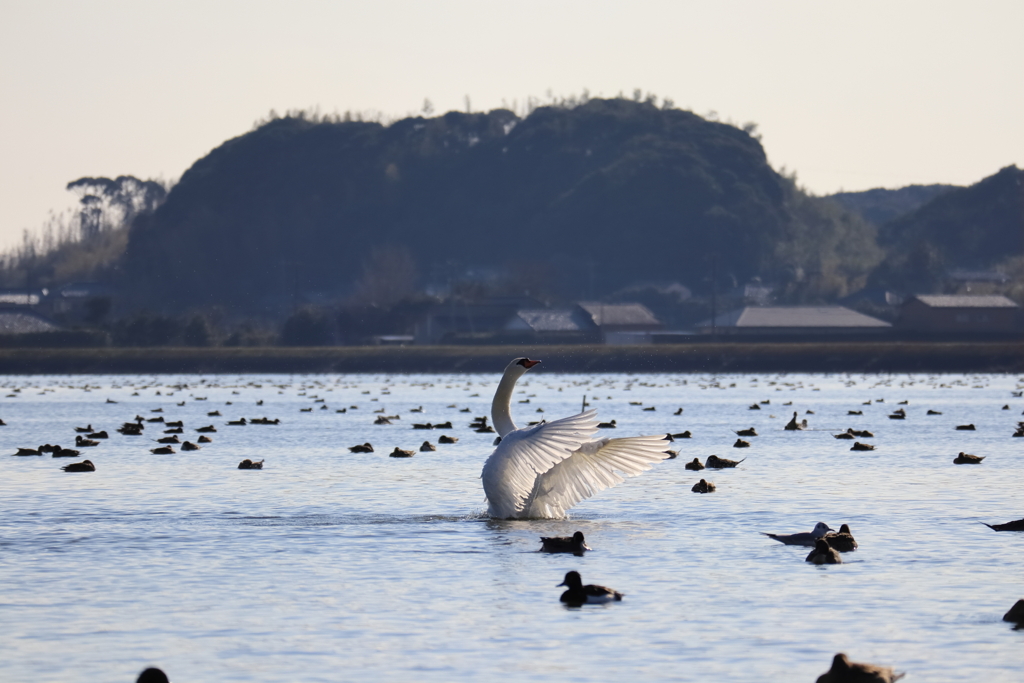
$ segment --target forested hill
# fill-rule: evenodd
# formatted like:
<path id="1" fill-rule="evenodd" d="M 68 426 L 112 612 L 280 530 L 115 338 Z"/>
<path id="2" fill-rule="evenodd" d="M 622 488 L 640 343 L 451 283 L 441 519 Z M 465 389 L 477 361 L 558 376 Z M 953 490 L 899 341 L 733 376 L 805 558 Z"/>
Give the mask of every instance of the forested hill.
<path id="1" fill-rule="evenodd" d="M 915 211 L 889 222 L 880 228 L 879 241 L 888 255 L 872 278 L 876 284 L 904 291 L 930 292 L 939 289 L 948 272 L 954 269 L 988 270 L 998 269 L 1018 278 L 1024 264 L 1024 170 L 1009 166 L 969 187 L 953 189 L 941 194 Z"/>
<path id="2" fill-rule="evenodd" d="M 298 292 L 350 293 L 370 269 L 385 280 L 415 279 L 418 285 L 456 279 L 470 267 L 528 274 L 562 296 L 600 295 L 636 281 L 674 280 L 698 290 L 708 288 L 713 268 L 725 283 L 742 283 L 756 274 L 799 287 L 822 287 L 839 296 L 860 283 L 880 258 L 871 226 L 832 203 L 808 197 L 770 168 L 758 140 L 737 127 L 703 119 L 690 112 L 621 99 L 593 100 L 572 108 L 542 107 L 521 120 L 508 110 L 405 119 L 388 126 L 365 122 L 324 122 L 292 117 L 277 119 L 220 146 L 186 172 L 157 211 L 135 220 L 121 269 L 128 290 L 153 308 L 273 306 Z"/>
<path id="3" fill-rule="evenodd" d="M 896 189 L 879 188 L 857 192 L 841 192 L 829 196 L 847 209 L 858 212 L 866 219 L 877 225 L 881 225 L 916 210 L 939 195 L 958 187 L 952 185 L 935 184 L 931 185 L 912 185 Z"/>

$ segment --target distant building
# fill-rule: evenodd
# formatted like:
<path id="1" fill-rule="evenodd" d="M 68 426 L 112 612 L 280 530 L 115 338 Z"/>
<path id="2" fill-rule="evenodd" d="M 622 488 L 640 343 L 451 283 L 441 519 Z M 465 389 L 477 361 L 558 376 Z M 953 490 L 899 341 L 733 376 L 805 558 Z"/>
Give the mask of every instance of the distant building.
<path id="1" fill-rule="evenodd" d="M 902 306 L 897 324 L 900 329 L 913 332 L 968 334 L 1007 333 L 1021 331 L 1021 309 L 1016 303 L 1004 296 L 998 295 L 977 296 L 973 295 L 918 295 L 909 298 Z"/>
<path id="2" fill-rule="evenodd" d="M 61 328 L 51 321 L 44 317 L 31 311 L 5 309 L 0 311 L 0 334 L 8 335 L 13 334 L 23 334 L 59 331 Z"/>
<path id="3" fill-rule="evenodd" d="M 19 307 L 26 307 L 39 305 L 49 292 L 45 289 L 39 290 L 13 289 L 0 289 L 0 307 L 4 308 Z"/>
<path id="4" fill-rule="evenodd" d="M 432 307 L 416 326 L 415 339 L 416 344 L 440 344 L 478 339 L 488 335 L 493 335 L 503 329 L 506 323 L 518 310 L 525 309 L 541 308 L 544 304 L 529 297 L 493 297 L 483 301 L 471 303 L 450 300 Z"/>
<path id="5" fill-rule="evenodd" d="M 565 342 L 623 344 L 651 343 L 650 334 L 663 328 L 660 321 L 647 307 L 637 303 L 624 303 L 608 304 L 597 302 L 582 302 L 573 307 L 562 309 L 526 309 L 517 311 L 506 324 L 504 328 L 506 332 L 530 333 L 547 341 L 561 341 Z"/>
<path id="6" fill-rule="evenodd" d="M 745 307 L 719 315 L 713 320 L 707 320 L 698 324 L 697 328 L 700 333 L 739 336 L 775 335 L 780 336 L 830 335 L 875 335 L 884 334 L 893 327 L 889 323 L 841 306 L 772 306 L 768 307 Z"/>

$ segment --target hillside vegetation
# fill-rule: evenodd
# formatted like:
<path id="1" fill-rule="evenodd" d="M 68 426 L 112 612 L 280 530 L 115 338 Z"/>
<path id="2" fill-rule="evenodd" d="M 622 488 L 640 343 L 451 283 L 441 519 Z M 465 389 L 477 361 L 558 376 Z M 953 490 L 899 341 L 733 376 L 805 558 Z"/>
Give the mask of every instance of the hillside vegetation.
<path id="1" fill-rule="evenodd" d="M 386 305 L 429 283 L 452 284 L 470 270 L 499 273 L 522 292 L 543 293 L 550 299 L 603 295 L 640 280 L 679 281 L 697 291 L 708 291 L 716 271 L 720 287 L 734 286 L 756 276 L 780 283 L 795 296 L 808 300 L 840 295 L 860 286 L 881 257 L 872 225 L 832 201 L 808 196 L 769 166 L 759 141 L 739 128 L 645 101 L 590 100 L 574 107 L 540 107 L 522 120 L 508 110 L 407 119 L 391 124 L 311 120 L 300 116 L 275 119 L 219 147 L 190 167 L 158 210 L 135 220 L 122 264 L 122 275 L 139 302 L 172 310 L 217 305 L 254 313 L 288 309 L 301 293 L 316 292 Z"/>

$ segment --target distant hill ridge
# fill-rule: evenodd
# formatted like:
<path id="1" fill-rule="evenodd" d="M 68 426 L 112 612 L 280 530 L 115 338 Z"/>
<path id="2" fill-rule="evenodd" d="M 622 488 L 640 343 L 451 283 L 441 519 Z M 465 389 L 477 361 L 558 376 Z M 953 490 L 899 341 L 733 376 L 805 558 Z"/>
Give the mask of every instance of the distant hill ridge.
<path id="1" fill-rule="evenodd" d="M 901 216 L 912 212 L 936 197 L 959 186 L 943 184 L 934 184 L 930 185 L 911 185 L 896 189 L 877 188 L 858 192 L 840 192 L 828 196 L 846 208 L 859 214 L 876 225 L 881 225 Z"/>
<path id="2" fill-rule="evenodd" d="M 760 142 L 736 127 L 706 120 L 690 112 L 621 99 L 591 100 L 575 108 L 541 107 L 522 120 L 507 110 L 406 119 L 388 126 L 363 122 L 318 122 L 293 117 L 274 120 L 225 143 L 191 166 L 156 212 L 136 219 L 120 270 L 137 301 L 171 310 L 217 305 L 235 309 L 287 309 L 295 292 L 318 291 L 349 295 L 374 276 L 379 289 L 404 280 L 446 282 L 472 266 L 530 273 L 566 298 L 599 296 L 638 280 L 679 281 L 696 290 L 710 291 L 713 273 L 722 288 L 758 275 L 812 296 L 842 294 L 861 285 L 882 254 L 874 244 L 874 229 L 859 217 L 826 200 L 809 197 L 769 166 Z"/>

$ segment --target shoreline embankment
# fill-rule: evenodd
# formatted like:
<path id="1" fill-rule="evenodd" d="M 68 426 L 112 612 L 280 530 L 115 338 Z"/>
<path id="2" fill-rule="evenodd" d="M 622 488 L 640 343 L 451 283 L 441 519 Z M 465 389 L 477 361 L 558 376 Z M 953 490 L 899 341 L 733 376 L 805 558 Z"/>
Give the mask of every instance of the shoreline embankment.
<path id="1" fill-rule="evenodd" d="M 597 345 L 291 347 L 131 348 L 0 348 L 0 374 L 104 374 L 301 373 L 435 373 L 500 371 L 511 358 L 522 356 L 543 359 L 546 370 L 558 372 L 671 372 L 694 373 L 779 372 L 870 373 L 940 372 L 1024 372 L 1024 342 L 1014 341 L 909 342 L 796 342 L 774 343 L 710 342 L 691 344 L 617 346 Z"/>

